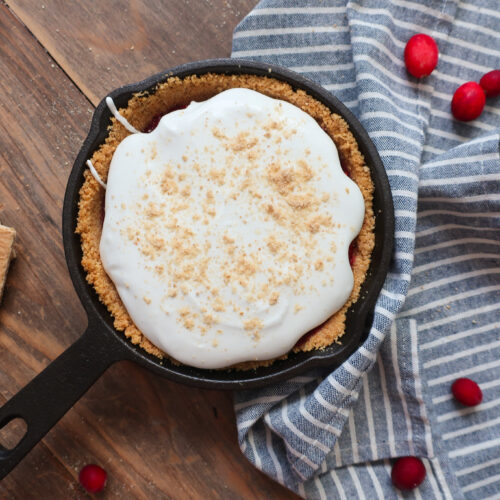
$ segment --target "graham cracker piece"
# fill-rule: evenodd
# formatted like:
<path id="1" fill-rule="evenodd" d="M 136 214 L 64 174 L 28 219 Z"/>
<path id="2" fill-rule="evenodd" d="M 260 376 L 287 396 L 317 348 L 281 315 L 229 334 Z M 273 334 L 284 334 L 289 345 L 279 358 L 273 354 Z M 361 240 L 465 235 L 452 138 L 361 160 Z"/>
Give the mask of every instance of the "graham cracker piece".
<path id="1" fill-rule="evenodd" d="M 4 226 L 0 224 L 0 302 L 1 302 L 7 274 L 10 262 L 15 256 L 15 252 L 13 247 L 16 235 L 16 231 L 12 228 Z"/>

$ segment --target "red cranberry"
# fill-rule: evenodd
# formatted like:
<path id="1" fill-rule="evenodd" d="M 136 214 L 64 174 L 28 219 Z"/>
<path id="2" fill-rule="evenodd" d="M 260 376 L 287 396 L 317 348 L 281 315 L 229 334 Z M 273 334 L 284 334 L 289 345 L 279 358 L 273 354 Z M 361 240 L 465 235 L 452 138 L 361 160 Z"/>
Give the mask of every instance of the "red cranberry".
<path id="1" fill-rule="evenodd" d="M 404 57 L 407 70 L 412 75 L 417 78 L 421 78 L 430 75 L 437 65 L 439 52 L 437 44 L 432 37 L 424 34 L 416 34 L 409 39 L 405 48 Z"/>
<path id="2" fill-rule="evenodd" d="M 424 480 L 426 476 L 426 472 L 424 464 L 418 457 L 406 456 L 407 457 L 402 457 L 396 460 L 392 467 L 391 478 L 394 485 L 401 490 L 410 490 L 419 486 Z"/>
<path id="3" fill-rule="evenodd" d="M 500 69 L 499 69 L 488 72 L 481 79 L 479 83 L 483 89 L 487 97 L 494 97 L 500 95 Z"/>
<path id="4" fill-rule="evenodd" d="M 94 464 L 88 464 L 82 468 L 79 474 L 79 479 L 80 483 L 88 492 L 93 493 L 97 493 L 103 490 L 106 484 L 107 478 L 107 474 L 105 470 L 99 466 Z"/>
<path id="5" fill-rule="evenodd" d="M 451 104 L 451 110 L 453 115 L 457 120 L 466 121 L 470 121 L 479 117 L 485 105 L 486 97 L 484 92 L 480 85 L 475 82 L 467 82 L 459 87 L 455 92 Z"/>
<path id="6" fill-rule="evenodd" d="M 478 384 L 470 379 L 466 378 L 459 378 L 452 384 L 451 389 L 452 393 L 456 400 L 464 405 L 469 406 L 473 406 L 477 405 L 481 403 L 483 397 L 482 392 Z"/>

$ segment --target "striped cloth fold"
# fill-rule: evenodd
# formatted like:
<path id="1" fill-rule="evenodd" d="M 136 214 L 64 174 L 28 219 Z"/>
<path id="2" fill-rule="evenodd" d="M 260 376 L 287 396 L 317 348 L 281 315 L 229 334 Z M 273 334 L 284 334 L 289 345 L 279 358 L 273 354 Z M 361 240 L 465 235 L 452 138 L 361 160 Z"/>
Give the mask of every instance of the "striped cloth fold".
<path id="1" fill-rule="evenodd" d="M 455 88 L 469 80 L 477 81 L 486 72 L 500 67 L 500 17 L 497 0 L 369 0 L 264 0 L 235 28 L 232 56 L 279 64 L 303 74 L 330 90 L 356 114 L 374 142 L 385 165 L 394 198 L 396 221 L 394 262 L 375 307 L 373 324 L 366 342 L 337 370 L 319 369 L 276 385 L 234 394 L 240 448 L 257 468 L 306 498 L 402 498 L 390 483 L 391 458 L 407 455 L 423 457 L 428 479 L 408 496 L 418 498 L 500 498 L 500 151 L 500 98 L 489 99 L 480 119 L 460 124 L 450 116 L 450 103 Z M 441 53 L 437 70 L 420 82 L 406 73 L 403 57 L 404 45 L 414 33 L 427 33 L 436 39 Z M 463 408 L 453 401 L 448 387 L 459 376 L 472 377 L 484 391 L 484 401 L 478 408 Z"/>

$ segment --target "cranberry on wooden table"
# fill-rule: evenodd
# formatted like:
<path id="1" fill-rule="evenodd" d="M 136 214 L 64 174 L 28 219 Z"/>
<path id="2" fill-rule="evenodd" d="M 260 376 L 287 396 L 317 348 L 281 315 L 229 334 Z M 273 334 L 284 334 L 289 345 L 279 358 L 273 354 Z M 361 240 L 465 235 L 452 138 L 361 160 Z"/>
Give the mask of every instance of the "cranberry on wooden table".
<path id="1" fill-rule="evenodd" d="M 424 480 L 426 476 L 426 472 L 424 464 L 418 457 L 406 456 L 407 457 L 402 457 L 396 460 L 393 465 L 391 475 L 391 480 L 396 487 L 401 490 L 410 490 L 419 486 Z"/>
<path id="2" fill-rule="evenodd" d="M 482 392 L 478 384 L 472 380 L 467 378 L 459 378 L 452 384 L 451 389 L 452 393 L 456 400 L 463 404 L 467 406 L 475 406 L 481 403 L 483 397 Z"/>
<path id="3" fill-rule="evenodd" d="M 406 67 L 410 74 L 417 78 L 422 78 L 428 76 L 435 68 L 438 62 L 438 46 L 432 37 L 424 34 L 416 34 L 410 38 L 405 47 L 404 56 Z"/>
<path id="4" fill-rule="evenodd" d="M 103 490 L 106 484 L 107 480 L 107 474 L 105 470 L 99 466 L 94 464 L 88 464 L 82 468 L 79 474 L 79 479 L 80 483 L 88 492 L 93 493 L 97 493 Z"/>

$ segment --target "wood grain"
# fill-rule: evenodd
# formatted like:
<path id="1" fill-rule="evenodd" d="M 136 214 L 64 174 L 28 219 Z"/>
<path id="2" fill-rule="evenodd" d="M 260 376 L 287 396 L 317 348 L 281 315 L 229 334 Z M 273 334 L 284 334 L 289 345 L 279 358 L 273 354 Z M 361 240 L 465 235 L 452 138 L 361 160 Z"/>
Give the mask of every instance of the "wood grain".
<path id="1" fill-rule="evenodd" d="M 239 20 L 256 4 L 257 0 L 151 0 L 90 0 L 76 3 L 65 0 L 7 0 L 7 3 L 95 106 L 111 90 L 124 84 L 141 80 L 148 76 L 185 62 L 218 57 L 229 57 L 232 31 Z"/>
<path id="2" fill-rule="evenodd" d="M 126 50 L 116 31 L 109 34 L 100 15 L 109 2 L 46 2 L 47 12 L 56 4 L 61 10 L 42 17 L 40 2 L 15 2 L 16 12 L 29 26 L 24 26 L 4 4 L 0 4 L 0 190 L 0 220 L 18 231 L 17 258 L 9 273 L 4 301 L 0 313 L 0 406 L 76 339 L 83 330 L 86 320 L 67 273 L 60 233 L 61 210 L 65 185 L 70 168 L 89 126 L 94 102 L 114 86 L 137 78 L 177 62 L 161 53 L 173 35 L 166 28 L 164 42 L 150 50 L 140 45 L 140 37 L 132 40 L 149 57 L 158 56 L 153 65 L 136 58 L 137 69 L 119 65 L 97 78 L 94 73 L 99 66 Z M 88 462 L 100 463 L 109 472 L 109 483 L 101 498 L 235 499 L 294 498 L 292 494 L 253 468 L 242 455 L 237 444 L 231 393 L 191 389 L 166 381 L 130 363 L 118 363 L 107 372 L 0 485 L 0 498 L 19 499 L 89 498 L 77 483 L 78 470 Z M 206 57 L 209 35 L 201 48 L 186 34 L 181 58 Z M 225 55 L 217 51 L 228 49 L 231 27 L 227 26 L 223 40 L 213 27 L 208 30 L 214 37 L 211 56 Z M 79 50 L 88 51 L 77 32 L 92 34 L 94 56 L 86 59 Z M 153 44 L 160 27 L 156 25 L 155 37 L 144 24 L 144 44 Z M 128 8 L 140 13 L 146 11 L 150 3 L 133 2 Z M 171 21 L 181 14 L 180 3 L 172 3 Z M 223 6 L 222 11 L 233 12 L 234 25 L 237 11 L 214 0 L 212 7 Z M 65 33 L 64 38 L 43 38 L 42 33 Z M 205 8 L 195 14 L 201 24 Z M 97 17 L 91 13 L 91 4 L 96 5 Z M 173 25 L 183 34 L 184 30 L 178 22 Z M 20 5 L 30 15 L 23 18 Z M 86 23 L 88 30 L 77 24 L 79 20 Z M 44 49 L 60 58 L 55 61 Z M 180 20 L 192 15 L 186 10 Z M 249 7 L 250 2 L 234 2 Z"/>

